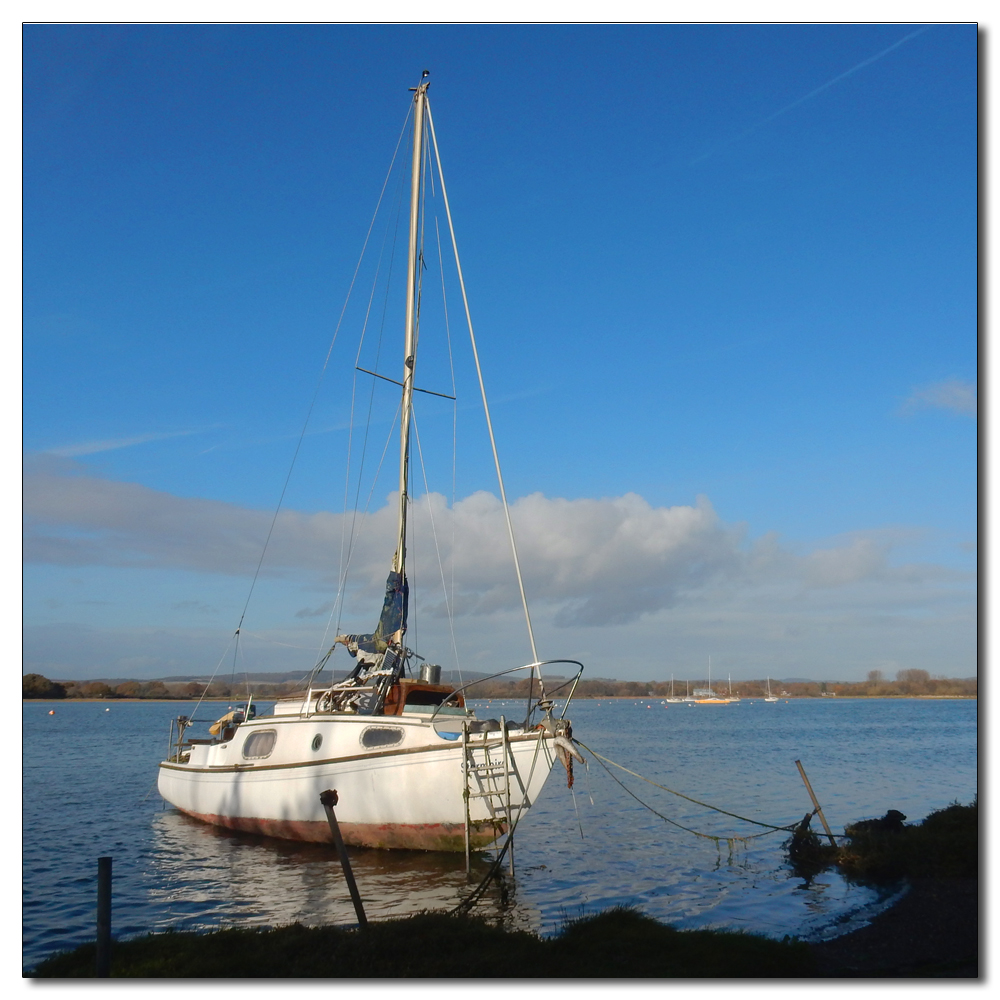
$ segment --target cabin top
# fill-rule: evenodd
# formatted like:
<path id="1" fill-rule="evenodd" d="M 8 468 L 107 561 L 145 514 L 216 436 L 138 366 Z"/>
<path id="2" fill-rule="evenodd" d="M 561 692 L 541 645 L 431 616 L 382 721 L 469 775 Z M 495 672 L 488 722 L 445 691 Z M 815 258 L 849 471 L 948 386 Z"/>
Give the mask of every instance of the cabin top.
<path id="1" fill-rule="evenodd" d="M 455 695 L 450 704 L 442 708 L 439 714 L 465 714 L 466 706 L 464 697 L 461 693 L 455 694 L 453 686 L 410 679 L 402 679 L 393 684 L 387 693 L 382 713 L 385 716 L 430 712 L 449 701 L 449 696 Z M 274 715 L 287 715 L 298 714 L 304 711 L 317 711 L 316 706 L 321 696 L 329 690 L 325 688 L 309 691 L 300 691 L 277 700 L 274 709 Z M 311 703 L 307 705 L 307 697 Z"/>

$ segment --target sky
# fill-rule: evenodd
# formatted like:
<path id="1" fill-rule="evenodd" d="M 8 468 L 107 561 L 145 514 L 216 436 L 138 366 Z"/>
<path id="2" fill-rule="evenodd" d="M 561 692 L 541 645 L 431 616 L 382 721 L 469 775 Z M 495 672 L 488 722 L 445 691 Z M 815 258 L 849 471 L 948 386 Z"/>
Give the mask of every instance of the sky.
<path id="1" fill-rule="evenodd" d="M 23 226 L 24 670 L 64 680 L 309 669 L 335 633 L 374 627 L 393 545 L 393 458 L 372 478 L 394 419 L 394 388 L 376 384 L 362 482 L 345 479 L 347 448 L 357 462 L 372 379 L 356 380 L 355 363 L 399 378 L 403 303 L 375 295 L 361 354 L 356 354 L 375 264 L 398 277 L 405 239 L 391 249 L 398 186 L 391 180 L 347 309 L 340 315 L 421 70 L 430 69 L 430 99 L 540 657 L 582 660 L 587 676 L 645 680 L 712 677 L 852 680 L 914 668 L 950 678 L 977 674 L 977 32 L 974 24 L 730 25 L 27 25 L 23 35 Z M 453 341 L 458 402 L 419 398 L 409 644 L 447 669 L 500 670 L 531 659 L 456 284 L 449 285 L 447 329 L 427 272 L 417 384 L 451 394 L 447 336 Z M 356 536 L 342 606 L 336 596 L 349 532 Z M 450 458 L 455 411 L 459 427 L 455 473 Z"/>

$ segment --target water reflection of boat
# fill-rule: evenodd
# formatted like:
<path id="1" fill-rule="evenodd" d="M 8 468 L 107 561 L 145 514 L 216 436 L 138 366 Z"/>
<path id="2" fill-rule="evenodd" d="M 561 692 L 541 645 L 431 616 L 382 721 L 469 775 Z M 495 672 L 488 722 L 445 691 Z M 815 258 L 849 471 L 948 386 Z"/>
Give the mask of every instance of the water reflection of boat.
<path id="1" fill-rule="evenodd" d="M 558 718 L 546 693 L 524 594 L 503 483 L 500 489 L 533 658 L 531 663 L 501 673 L 525 671 L 531 683 L 524 720 L 479 719 L 465 703 L 464 689 L 440 683 L 440 670 L 405 645 L 408 611 L 407 542 L 413 401 L 414 385 L 419 327 L 425 229 L 433 233 L 435 223 L 424 218 L 434 163 L 448 228 L 451 220 L 427 93 L 427 80 L 413 88 L 408 261 L 400 381 L 367 371 L 400 387 L 398 511 L 393 554 L 380 618 L 372 634 L 339 634 L 298 695 L 279 701 L 270 715 L 254 717 L 251 700 L 205 738 L 189 737 L 190 718 L 179 717 L 168 759 L 160 762 L 158 784 L 162 797 L 187 815 L 226 828 L 296 840 L 328 842 L 331 833 L 319 794 L 330 788 L 339 792 L 337 814 L 346 844 L 371 847 L 466 851 L 485 847 L 505 835 L 536 800 L 555 761 L 561 759 L 571 774 L 572 757 L 582 760 L 570 741 L 570 722 L 564 715 L 583 665 L 569 660 L 546 661 L 570 666 L 576 675 L 562 685 L 567 700 Z M 352 657 L 348 677 L 340 682 L 318 683 L 318 675 L 339 645 Z M 466 295 L 456 251 L 455 260 L 463 301 Z M 492 428 L 483 395 L 484 411 L 492 442 Z"/>
<path id="2" fill-rule="evenodd" d="M 259 837 L 201 823 L 175 811 L 167 811 L 154 816 L 150 871 L 150 902 L 161 917 L 149 930 L 162 930 L 181 921 L 186 929 L 218 927 L 220 923 L 248 926 L 275 926 L 298 922 L 309 926 L 354 924 L 357 918 L 336 854 L 326 845 L 277 839 L 262 841 Z M 388 852 L 372 849 L 350 848 L 352 869 L 362 890 L 368 919 L 385 919 L 429 911 L 444 911 L 455 907 L 469 895 L 470 883 L 461 856 L 440 852 Z M 494 919 L 506 915 L 513 902 L 502 894 L 517 892 L 510 880 L 503 889 L 492 882 L 471 912 Z M 518 926 L 538 926 L 542 917 L 536 909 L 518 895 L 516 905 Z M 489 856 L 473 857 L 471 877 L 477 884 L 490 868 Z"/>

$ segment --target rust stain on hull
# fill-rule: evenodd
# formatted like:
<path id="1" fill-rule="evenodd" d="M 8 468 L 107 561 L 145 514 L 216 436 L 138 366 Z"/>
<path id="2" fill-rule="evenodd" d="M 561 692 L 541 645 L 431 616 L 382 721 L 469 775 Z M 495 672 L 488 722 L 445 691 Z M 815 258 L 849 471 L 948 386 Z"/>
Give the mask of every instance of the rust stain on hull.
<path id="1" fill-rule="evenodd" d="M 337 818 L 344 842 L 350 846 L 390 849 L 404 849 L 459 852 L 464 851 L 464 824 L 373 824 L 345 822 Z M 303 821 L 223 816 L 215 814 L 205 814 L 179 809 L 182 813 L 205 823 L 243 832 L 297 841 L 330 843 L 332 839 L 329 824 L 325 821 Z M 474 823 L 470 831 L 470 841 L 473 849 L 483 849 L 493 844 L 496 839 L 506 833 L 506 823 Z"/>

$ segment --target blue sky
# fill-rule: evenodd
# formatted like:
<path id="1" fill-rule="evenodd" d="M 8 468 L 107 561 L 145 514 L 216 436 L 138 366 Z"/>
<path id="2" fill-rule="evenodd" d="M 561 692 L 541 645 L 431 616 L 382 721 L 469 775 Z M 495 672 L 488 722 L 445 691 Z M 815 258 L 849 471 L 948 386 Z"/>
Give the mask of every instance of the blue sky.
<path id="1" fill-rule="evenodd" d="M 30 26 L 24 31 L 24 447 L 26 458 L 25 668 L 59 678 L 210 673 L 237 625 L 266 533 L 419 72 L 430 68 L 433 112 L 542 655 L 581 658 L 592 675 L 626 679 L 697 675 L 709 658 L 721 674 L 851 680 L 914 666 L 947 677 L 976 673 L 977 35 L 974 25 L 707 25 L 646 26 Z M 356 323 L 348 313 L 286 496 L 274 549 L 247 610 L 247 669 L 307 669 L 325 638 L 338 569 L 324 561 L 339 534 Z M 463 667 L 500 669 L 529 658 L 494 531 L 497 511 L 476 491 L 497 491 L 470 394 L 459 391 L 459 414 L 469 413 L 453 498 L 449 458 L 427 459 L 441 497 L 434 524 L 452 531 L 445 568 L 457 577 L 456 644 Z M 343 626 L 371 628 L 381 603 L 389 479 L 379 480 Z M 428 305 L 419 383 L 447 392 L 449 375 Z M 433 598 L 420 613 L 421 653 L 450 666 L 451 643 Z M 426 399 L 418 416 L 422 437 L 450 436 L 450 406 Z M 387 432 L 394 403 L 381 395 L 375 437 Z M 450 289 L 452 336 L 462 336 L 461 312 Z"/>

